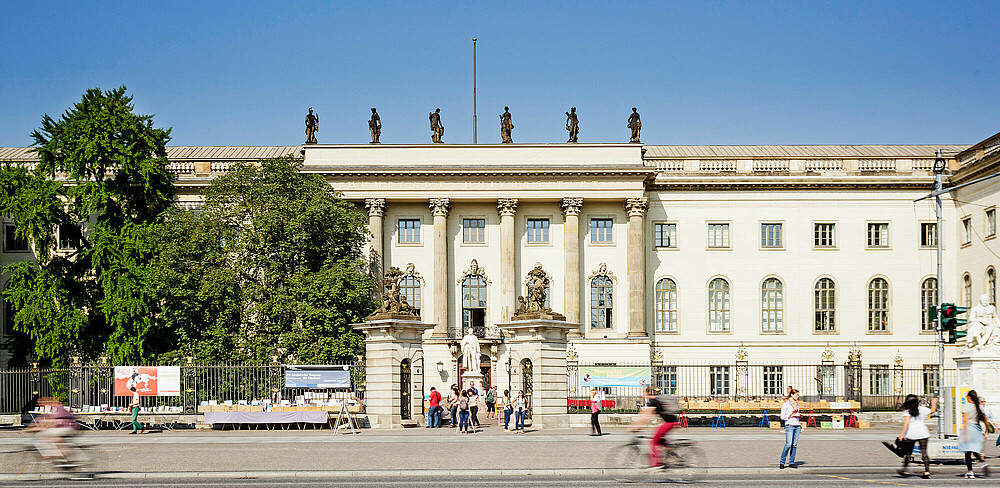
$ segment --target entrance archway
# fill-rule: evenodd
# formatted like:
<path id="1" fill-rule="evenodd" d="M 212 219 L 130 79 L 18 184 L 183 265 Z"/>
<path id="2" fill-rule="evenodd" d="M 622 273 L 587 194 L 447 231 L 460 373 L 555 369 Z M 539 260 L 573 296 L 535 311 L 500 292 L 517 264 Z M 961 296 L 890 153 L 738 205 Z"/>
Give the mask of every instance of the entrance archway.
<path id="1" fill-rule="evenodd" d="M 533 384 L 533 366 L 531 360 L 526 358 L 521 361 L 522 387 L 525 397 L 528 402 L 528 407 L 526 415 L 526 419 L 532 417 L 533 404 L 532 400 Z"/>
<path id="2" fill-rule="evenodd" d="M 411 364 L 409 359 L 402 359 L 400 366 L 400 415 L 402 420 L 411 420 L 411 398 L 410 394 L 411 378 Z"/>

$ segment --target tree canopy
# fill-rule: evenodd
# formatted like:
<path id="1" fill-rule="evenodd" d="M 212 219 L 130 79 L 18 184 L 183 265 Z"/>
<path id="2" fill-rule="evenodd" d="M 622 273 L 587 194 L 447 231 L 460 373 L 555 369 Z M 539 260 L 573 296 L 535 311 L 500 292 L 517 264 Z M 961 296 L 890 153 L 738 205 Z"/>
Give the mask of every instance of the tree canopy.
<path id="1" fill-rule="evenodd" d="M 30 341 L 32 350 L 43 365 L 63 365 L 71 353 L 90 359 L 105 353 L 119 365 L 155 357 L 161 344 L 155 342 L 155 304 L 146 286 L 153 249 L 153 230 L 161 214 L 170 206 L 173 196 L 172 178 L 166 167 L 166 145 L 171 130 L 154 128 L 152 115 L 137 115 L 124 86 L 107 92 L 92 88 L 57 120 L 45 114 L 40 127 L 31 133 L 39 160 L 35 168 L 7 167 L 0 170 L 0 209 L 15 222 L 17 237 L 29 240 L 36 261 L 19 261 L 4 268 L 11 276 L 3 297 L 16 309 L 14 328 Z M 59 249 L 58 234 L 73 236 L 64 249 Z"/>

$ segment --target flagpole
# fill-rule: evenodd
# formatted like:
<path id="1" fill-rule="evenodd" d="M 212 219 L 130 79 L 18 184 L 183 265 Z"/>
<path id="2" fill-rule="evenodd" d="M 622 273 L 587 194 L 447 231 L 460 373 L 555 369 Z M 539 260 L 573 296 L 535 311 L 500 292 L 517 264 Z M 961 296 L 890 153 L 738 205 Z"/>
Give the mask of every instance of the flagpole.
<path id="1" fill-rule="evenodd" d="M 474 68 L 474 83 L 473 88 L 474 100 L 473 129 L 473 143 L 477 145 L 477 104 L 476 81 L 477 70 L 476 67 L 476 46 L 477 38 L 473 38 L 473 46 L 474 50 L 473 54 Z"/>

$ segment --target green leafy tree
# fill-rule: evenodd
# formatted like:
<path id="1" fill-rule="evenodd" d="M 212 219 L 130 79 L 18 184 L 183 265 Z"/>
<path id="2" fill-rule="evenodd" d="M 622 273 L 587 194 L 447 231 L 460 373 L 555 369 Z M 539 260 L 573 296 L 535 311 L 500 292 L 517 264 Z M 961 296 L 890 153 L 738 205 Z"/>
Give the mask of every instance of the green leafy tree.
<path id="1" fill-rule="evenodd" d="M 162 308 L 161 318 L 166 330 L 175 330 L 182 349 L 174 354 L 190 353 L 206 360 L 235 360 L 268 361 L 276 354 L 281 361 L 324 362 L 355 356 L 362 348 L 362 339 L 349 325 L 363 320 L 377 306 L 373 296 L 375 281 L 367 275 L 361 249 L 367 237 L 367 218 L 353 205 L 342 200 L 321 175 L 301 173 L 301 161 L 288 157 L 234 165 L 228 174 L 216 178 L 205 192 L 205 204 L 199 211 L 171 213 L 162 226 L 157 239 L 161 246 L 155 267 L 156 289 Z"/>
<path id="2" fill-rule="evenodd" d="M 167 170 L 166 147 L 170 130 L 154 128 L 152 116 L 133 113 L 132 99 L 123 87 L 108 91 L 89 89 L 77 103 L 57 120 L 44 114 L 41 127 L 31 133 L 39 160 L 34 169 L 11 167 L 0 169 L 0 208 L 15 221 L 17 236 L 30 241 L 35 260 L 15 263 L 4 268 L 11 278 L 3 296 L 16 309 L 14 328 L 25 335 L 42 364 L 62 366 L 72 352 L 89 359 L 105 353 L 119 365 L 153 357 L 163 345 L 156 342 L 155 305 L 146 285 L 153 248 L 153 228 L 162 213 L 171 205 L 173 194 L 172 178 Z M 61 228 L 80 237 L 75 249 L 56 252 L 56 230 Z"/>

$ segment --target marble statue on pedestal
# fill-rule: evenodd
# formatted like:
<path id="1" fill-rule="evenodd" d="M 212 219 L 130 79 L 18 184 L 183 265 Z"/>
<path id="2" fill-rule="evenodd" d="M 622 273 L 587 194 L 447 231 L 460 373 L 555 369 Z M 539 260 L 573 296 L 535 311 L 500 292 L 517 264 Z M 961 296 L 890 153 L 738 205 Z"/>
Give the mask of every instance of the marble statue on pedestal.
<path id="1" fill-rule="evenodd" d="M 968 327 L 965 348 L 960 354 L 966 354 L 987 352 L 1000 355 L 1000 323 L 997 316 L 996 308 L 990 304 L 988 295 L 984 294 L 980 296 L 979 304 L 971 308 L 969 312 Z"/>
<path id="2" fill-rule="evenodd" d="M 480 346 L 478 338 L 473 332 L 473 328 L 469 327 L 466 334 L 461 341 L 462 363 L 470 372 L 478 372 L 478 365 L 480 361 Z"/>

